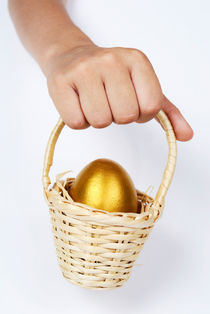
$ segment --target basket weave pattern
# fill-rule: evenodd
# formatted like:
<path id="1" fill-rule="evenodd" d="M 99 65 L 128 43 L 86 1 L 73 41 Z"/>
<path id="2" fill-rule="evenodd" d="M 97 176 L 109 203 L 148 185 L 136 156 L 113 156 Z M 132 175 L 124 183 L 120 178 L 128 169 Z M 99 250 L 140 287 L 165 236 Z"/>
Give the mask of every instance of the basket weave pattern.
<path id="1" fill-rule="evenodd" d="M 53 154 L 57 139 L 64 125 L 60 119 L 51 135 L 46 152 L 45 159 L 43 178 L 44 191 L 50 212 L 53 232 L 59 266 L 65 278 L 74 283 L 83 287 L 93 289 L 112 289 L 122 286 L 128 279 L 133 266 L 141 250 L 153 227 L 155 222 L 159 217 L 162 211 L 164 203 L 164 198 L 170 183 L 174 170 L 176 158 L 176 143 L 174 134 L 172 129 L 170 123 L 164 113 L 160 112 L 158 116 L 167 131 L 167 135 L 169 146 L 169 156 L 162 182 L 155 199 L 152 198 L 136 189 L 138 200 L 139 213 L 113 213 L 93 208 L 87 205 L 73 201 L 67 190 L 73 182 L 75 178 L 69 178 L 63 181 L 59 175 L 53 186 L 49 188 L 50 182 L 48 175 L 49 171 L 52 164 Z"/>

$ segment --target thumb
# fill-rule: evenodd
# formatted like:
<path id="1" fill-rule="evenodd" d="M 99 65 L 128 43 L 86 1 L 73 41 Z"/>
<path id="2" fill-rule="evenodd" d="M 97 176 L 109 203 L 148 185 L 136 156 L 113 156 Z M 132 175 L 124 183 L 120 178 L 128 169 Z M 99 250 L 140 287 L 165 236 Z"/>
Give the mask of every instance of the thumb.
<path id="1" fill-rule="evenodd" d="M 168 117 L 171 123 L 175 133 L 176 137 L 177 140 L 182 141 L 189 141 L 193 136 L 193 131 L 191 127 L 187 121 L 185 119 L 178 108 L 173 104 L 164 96 L 163 99 L 163 104 L 162 108 Z"/>

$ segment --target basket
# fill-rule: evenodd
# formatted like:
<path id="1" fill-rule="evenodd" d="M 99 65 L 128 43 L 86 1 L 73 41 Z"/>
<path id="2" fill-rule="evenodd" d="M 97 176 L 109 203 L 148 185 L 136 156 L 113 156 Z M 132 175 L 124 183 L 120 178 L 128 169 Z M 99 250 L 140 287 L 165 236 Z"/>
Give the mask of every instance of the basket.
<path id="1" fill-rule="evenodd" d="M 169 148 L 168 160 L 159 189 L 154 199 L 136 189 L 138 199 L 139 213 L 128 213 L 120 212 L 112 213 L 104 210 L 96 209 L 82 203 L 74 202 L 68 193 L 67 188 L 71 185 L 75 178 L 62 179 L 62 176 L 57 176 L 56 181 L 53 185 L 50 185 L 49 172 L 52 164 L 54 151 L 56 142 L 64 126 L 64 122 L 60 119 L 53 130 L 51 134 L 46 148 L 42 178 L 45 197 L 48 204 L 51 217 L 52 227 L 56 249 L 58 262 L 64 277 L 71 282 L 86 288 L 93 289 L 113 289 L 121 286 L 128 280 L 133 266 L 139 254 L 155 223 L 160 216 L 164 205 L 164 199 L 172 179 L 176 162 L 176 139 L 171 124 L 163 111 L 160 111 L 157 116 L 166 132 Z"/>

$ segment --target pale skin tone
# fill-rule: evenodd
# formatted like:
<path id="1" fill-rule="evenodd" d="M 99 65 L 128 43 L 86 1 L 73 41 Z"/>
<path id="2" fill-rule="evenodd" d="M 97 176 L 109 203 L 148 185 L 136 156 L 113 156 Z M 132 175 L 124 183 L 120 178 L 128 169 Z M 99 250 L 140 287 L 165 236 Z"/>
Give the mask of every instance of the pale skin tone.
<path id="1" fill-rule="evenodd" d="M 65 9 L 65 1 L 57 0 L 9 0 L 9 11 L 20 38 L 26 48 L 37 61 L 46 77 L 49 93 L 61 117 L 68 126 L 73 129 L 84 129 L 89 127 L 102 128 L 109 126 L 113 122 L 119 124 L 125 124 L 133 122 L 141 123 L 151 120 L 162 109 L 166 112 L 173 126 L 177 139 L 181 141 L 189 141 L 193 135 L 193 131 L 177 107 L 170 102 L 163 93 L 159 81 L 149 60 L 143 52 L 137 49 L 117 47 L 111 48 L 100 48 L 78 28 L 74 25 Z"/>

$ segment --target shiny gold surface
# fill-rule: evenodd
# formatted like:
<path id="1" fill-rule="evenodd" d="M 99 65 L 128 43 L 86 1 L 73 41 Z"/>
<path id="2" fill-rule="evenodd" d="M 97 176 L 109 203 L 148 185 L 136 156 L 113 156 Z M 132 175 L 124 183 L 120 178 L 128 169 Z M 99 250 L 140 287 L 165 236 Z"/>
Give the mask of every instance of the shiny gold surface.
<path id="1" fill-rule="evenodd" d="M 136 189 L 130 177 L 123 167 L 115 161 L 104 158 L 100 158 L 102 159 L 97 159 L 88 164 L 77 176 L 75 180 L 71 185 L 69 193 L 74 201 L 77 202 L 83 203 L 95 208 L 105 210 L 112 212 L 137 212 L 138 206 Z"/>

